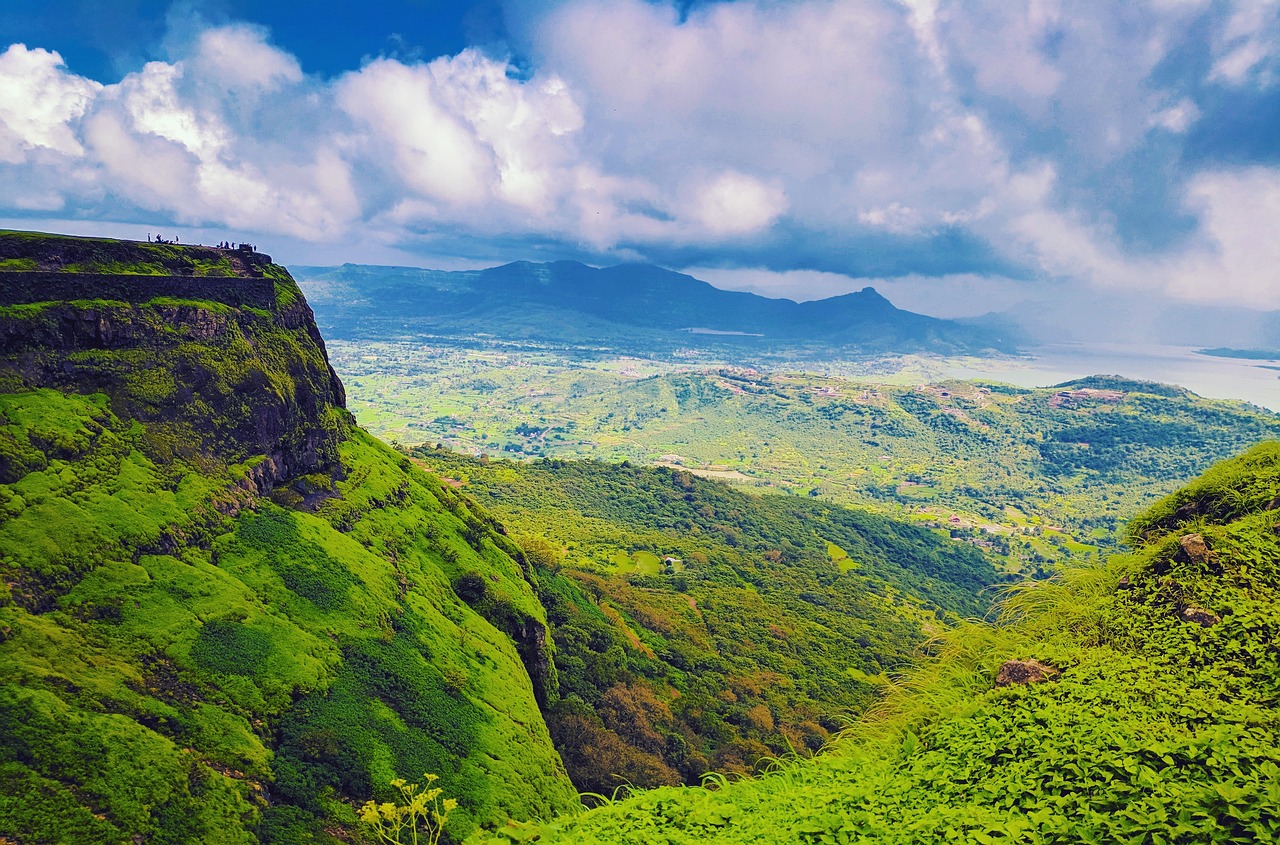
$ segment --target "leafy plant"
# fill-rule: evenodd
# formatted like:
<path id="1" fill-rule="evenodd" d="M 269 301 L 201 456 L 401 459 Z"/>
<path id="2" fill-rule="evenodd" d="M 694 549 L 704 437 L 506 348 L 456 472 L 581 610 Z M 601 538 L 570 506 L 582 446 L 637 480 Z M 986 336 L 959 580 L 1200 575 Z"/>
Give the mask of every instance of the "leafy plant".
<path id="1" fill-rule="evenodd" d="M 400 801 L 378 803 L 371 800 L 365 803 L 359 812 L 359 817 L 366 830 L 380 842 L 390 845 L 437 845 L 443 833 L 448 816 L 458 806 L 454 798 L 442 798 L 443 789 L 431 785 L 440 779 L 436 774 L 424 774 L 424 784 L 410 783 L 400 779 L 391 780 L 391 786 L 400 792 Z"/>

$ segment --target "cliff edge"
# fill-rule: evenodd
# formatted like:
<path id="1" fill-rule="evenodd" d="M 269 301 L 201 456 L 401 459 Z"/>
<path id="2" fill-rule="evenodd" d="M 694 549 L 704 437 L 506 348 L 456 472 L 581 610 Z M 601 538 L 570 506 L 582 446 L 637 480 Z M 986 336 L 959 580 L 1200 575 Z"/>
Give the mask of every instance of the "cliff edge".
<path id="1" fill-rule="evenodd" d="M 513 817 L 546 816 L 578 803 L 537 706 L 552 684 L 545 614 L 527 577 L 524 556 L 489 515 L 355 426 L 306 301 L 287 272 L 257 252 L 0 232 L 0 841 L 31 843 L 275 843 L 352 841 L 360 803 L 396 797 L 390 780 L 433 773 L 460 804 L 448 827 L 455 840 Z M 460 597 L 454 585 L 484 583 L 484 595 Z"/>

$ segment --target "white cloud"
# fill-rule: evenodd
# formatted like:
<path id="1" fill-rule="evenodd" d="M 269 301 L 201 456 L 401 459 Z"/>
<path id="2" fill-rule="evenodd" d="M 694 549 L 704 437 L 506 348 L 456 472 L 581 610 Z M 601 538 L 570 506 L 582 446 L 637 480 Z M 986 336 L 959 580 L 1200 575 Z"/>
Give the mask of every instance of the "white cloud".
<path id="1" fill-rule="evenodd" d="M 439 100 L 431 66 L 406 66 L 394 60 L 380 60 L 343 80 L 337 91 L 337 105 L 369 131 L 366 137 L 376 147 L 385 150 L 397 172 L 414 192 L 445 203 L 470 204 L 478 202 L 486 195 L 494 164 L 492 151 L 478 142 L 467 123 L 465 114 L 453 113 Z M 447 70 L 450 66 L 447 60 L 437 60 L 436 68 Z"/>
<path id="2" fill-rule="evenodd" d="M 1176 134 L 1184 133 L 1200 116 L 1200 112 L 1194 102 L 1188 98 L 1182 98 L 1177 102 L 1151 115 L 1150 125 L 1159 127 Z"/>
<path id="3" fill-rule="evenodd" d="M 200 34 L 192 63 L 200 76 L 210 84 L 232 89 L 243 95 L 247 91 L 271 91 L 303 81 L 303 74 L 296 58 L 269 45 L 264 31 L 258 28 L 242 25 L 232 25 L 206 30 Z"/>
<path id="4" fill-rule="evenodd" d="M 1238 0 L 1233 5 L 1233 10 L 1215 39 L 1216 59 L 1209 73 L 1209 80 L 1234 85 L 1242 85 L 1252 80 L 1266 87 L 1274 82 L 1275 76 L 1273 65 L 1280 49 L 1280 0 Z"/>
<path id="5" fill-rule="evenodd" d="M 325 238 L 345 229 L 359 211 L 346 166 L 329 140 L 315 137 L 298 149 L 273 140 L 271 116 L 277 104 L 269 94 L 288 100 L 311 93 L 293 57 L 269 45 L 262 31 L 240 25 L 204 31 L 195 41 L 192 55 L 173 62 L 151 62 L 114 84 L 105 86 L 66 71 L 58 55 L 14 45 L 0 59 L 0 159 L 18 167 L 7 174 L 9 183 L 22 187 L 10 199 L 11 207 L 56 210 L 69 204 L 115 212 L 121 200 L 135 205 L 139 216 L 154 214 L 185 224 L 213 223 L 230 227 Z M 62 153 L 65 160 L 52 160 L 41 150 Z"/>
<path id="6" fill-rule="evenodd" d="M 1188 191 L 1188 202 L 1200 210 L 1202 244 L 1195 255 L 1169 263 L 1169 291 L 1185 299 L 1235 301 L 1270 309 L 1280 309 L 1280 284 L 1276 273 L 1280 263 L 1280 240 L 1275 233 L 1276 222 L 1280 220 L 1280 168 L 1252 167 L 1239 169 L 1204 172 L 1193 178 Z"/>
<path id="7" fill-rule="evenodd" d="M 708 231 L 716 235 L 741 235 L 758 231 L 770 225 L 786 208 L 786 198 L 780 187 L 763 184 L 759 179 L 731 171 L 720 175 L 700 191 L 695 215 Z"/>
<path id="8" fill-rule="evenodd" d="M 1199 66 L 1216 84 L 1267 86 L 1275 67 L 1278 0 L 1113 2 L 1049 0 L 754 0 L 694 5 L 683 20 L 670 3 L 635 0 L 568 0 L 525 8 L 528 66 L 516 71 L 503 59 L 472 49 L 424 63 L 378 58 L 333 79 L 311 77 L 260 28 L 238 24 L 187 32 L 169 61 L 149 63 L 108 86 L 70 73 L 57 54 L 16 44 L 0 54 L 0 175 L 7 189 L 3 207 L 217 226 L 310 240 L 367 239 L 384 248 L 470 238 L 562 244 L 611 257 L 644 259 L 656 249 L 689 249 L 731 260 L 735 251 L 774 242 L 927 244 L 945 235 L 1062 284 L 1095 283 L 1200 297 L 1209 288 L 1194 282 L 1221 271 L 1225 295 L 1269 302 L 1262 268 L 1275 258 L 1257 221 L 1276 218 L 1271 170 L 1226 170 L 1179 160 L 1176 148 L 1213 103 L 1168 70 L 1183 52 L 1200 49 Z M 1160 255 L 1140 255 L 1117 235 L 1126 200 L 1145 191 L 1186 199 L 1198 233 Z M 1155 162 L 1144 175 L 1125 169 L 1138 160 Z M 953 272 L 958 289 L 978 290 Z"/>
<path id="9" fill-rule="evenodd" d="M 30 49 L 21 44 L 12 44 L 0 56 L 0 162 L 19 163 L 27 159 L 31 151 L 42 148 L 70 156 L 77 156 L 84 152 L 75 134 L 74 124 L 85 112 L 102 86 L 96 82 L 66 73 L 61 55 L 40 48 Z"/>
<path id="10" fill-rule="evenodd" d="M 1275 220 L 1280 220 L 1280 169 L 1265 167 L 1204 171 L 1190 181 L 1184 203 L 1199 217 L 1199 235 L 1162 254 L 1133 256 L 1126 253 L 1106 226 L 1091 224 L 1078 215 L 1043 209 L 1029 210 L 1010 226 L 1010 234 L 1034 257 L 1048 276 L 1103 288 L 1149 292 L 1189 301 L 1234 303 L 1267 310 L 1280 309 L 1280 286 L 1276 282 L 1276 268 L 1280 266 L 1280 241 L 1274 237 Z"/>
<path id="11" fill-rule="evenodd" d="M 582 116 L 563 82 L 554 76 L 521 83 L 507 76 L 507 65 L 469 49 L 455 57 L 439 58 L 427 64 L 407 65 L 392 59 L 380 59 L 338 81 L 335 92 L 337 106 L 355 121 L 376 161 L 388 164 L 415 194 L 420 209 L 430 215 L 443 215 L 453 206 L 475 207 L 496 200 L 542 215 L 551 211 L 563 189 L 557 178 L 572 159 L 572 134 L 582 126 Z"/>
<path id="12" fill-rule="evenodd" d="M 534 42 L 537 62 L 566 80 L 582 104 L 586 122 L 582 143 L 606 172 L 640 177 L 653 184 L 663 201 L 653 213 L 702 221 L 701 205 L 675 203 L 669 198 L 702 194 L 708 173 L 732 172 L 763 185 L 778 185 L 785 194 L 787 216 L 805 220 L 854 219 L 857 212 L 842 189 L 867 167 L 900 155 L 904 140 L 925 129 L 929 107 L 908 86 L 917 60 L 915 39 L 900 10 L 884 2 L 732 3 L 693 8 L 682 23 L 672 7 L 633 0 L 581 0 L 560 6 L 540 23 Z"/>

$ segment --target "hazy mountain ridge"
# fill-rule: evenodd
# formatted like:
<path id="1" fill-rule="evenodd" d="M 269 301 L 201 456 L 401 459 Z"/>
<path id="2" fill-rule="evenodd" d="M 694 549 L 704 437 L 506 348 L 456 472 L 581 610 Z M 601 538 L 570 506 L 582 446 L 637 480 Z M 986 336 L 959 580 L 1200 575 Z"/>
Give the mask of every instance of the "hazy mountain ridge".
<path id="1" fill-rule="evenodd" d="M 426 334 L 483 334 L 550 342 L 599 344 L 622 349 L 652 346 L 726 346 L 755 350 L 786 347 L 882 351 L 973 351 L 1011 348 L 998 334 L 897 309 L 872 288 L 818 301 L 799 303 L 745 292 L 721 290 L 693 277 L 649 265 L 622 265 L 601 269 L 563 260 L 548 264 L 520 262 L 483 270 L 445 271 L 355 265 L 295 268 L 301 285 L 322 312 L 333 337 L 383 339 Z"/>

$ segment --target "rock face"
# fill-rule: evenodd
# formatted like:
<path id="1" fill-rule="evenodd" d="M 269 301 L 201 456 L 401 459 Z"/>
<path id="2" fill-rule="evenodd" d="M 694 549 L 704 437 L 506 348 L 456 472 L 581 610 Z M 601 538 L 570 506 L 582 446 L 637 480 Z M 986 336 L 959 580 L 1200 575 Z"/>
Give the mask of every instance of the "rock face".
<path id="1" fill-rule="evenodd" d="M 1059 673 L 1057 669 L 1033 659 L 1017 659 L 1007 661 L 1000 667 L 995 682 L 997 687 L 1001 687 L 1013 685 L 1024 685 L 1042 682 L 1056 677 Z"/>
<path id="2" fill-rule="evenodd" d="M 232 464 L 262 456 L 246 479 L 258 493 L 299 475 L 335 472 L 338 443 L 351 424 L 341 383 L 331 368 L 313 314 L 288 272 L 253 252 L 0 233 L 0 266 L 38 268 L 0 271 L 0 388 L 8 391 L 50 387 L 77 393 L 106 393 L 116 414 L 159 426 L 152 445 L 159 452 L 211 457 Z M 148 273 L 82 273 L 80 267 L 146 269 Z M 195 277 L 193 267 L 226 274 Z"/>
<path id="3" fill-rule="evenodd" d="M 1211 553 L 1203 537 L 1197 533 L 1184 535 L 1179 541 L 1181 550 L 1191 562 L 1202 564 L 1210 560 Z"/>
<path id="4" fill-rule="evenodd" d="M 389 796 L 391 778 L 438 774 L 445 794 L 460 801 L 446 835 L 459 842 L 477 827 L 567 811 L 579 803 L 538 708 L 555 689 L 545 617 L 517 548 L 468 501 L 356 427 L 308 306 L 290 275 L 259 253 L 0 232 L 0 756 L 6 795 L 39 796 L 0 813 L 0 842 L 351 842 L 356 835 L 349 807 Z M 487 587 L 482 607 L 472 609 L 449 588 L 463 573 L 475 573 Z"/>
<path id="5" fill-rule="evenodd" d="M 1181 611 L 1180 618 L 1184 621 L 1200 625 L 1202 627 L 1210 627 L 1221 622 L 1221 618 L 1216 614 L 1206 609 L 1194 606 L 1188 606 Z"/>

